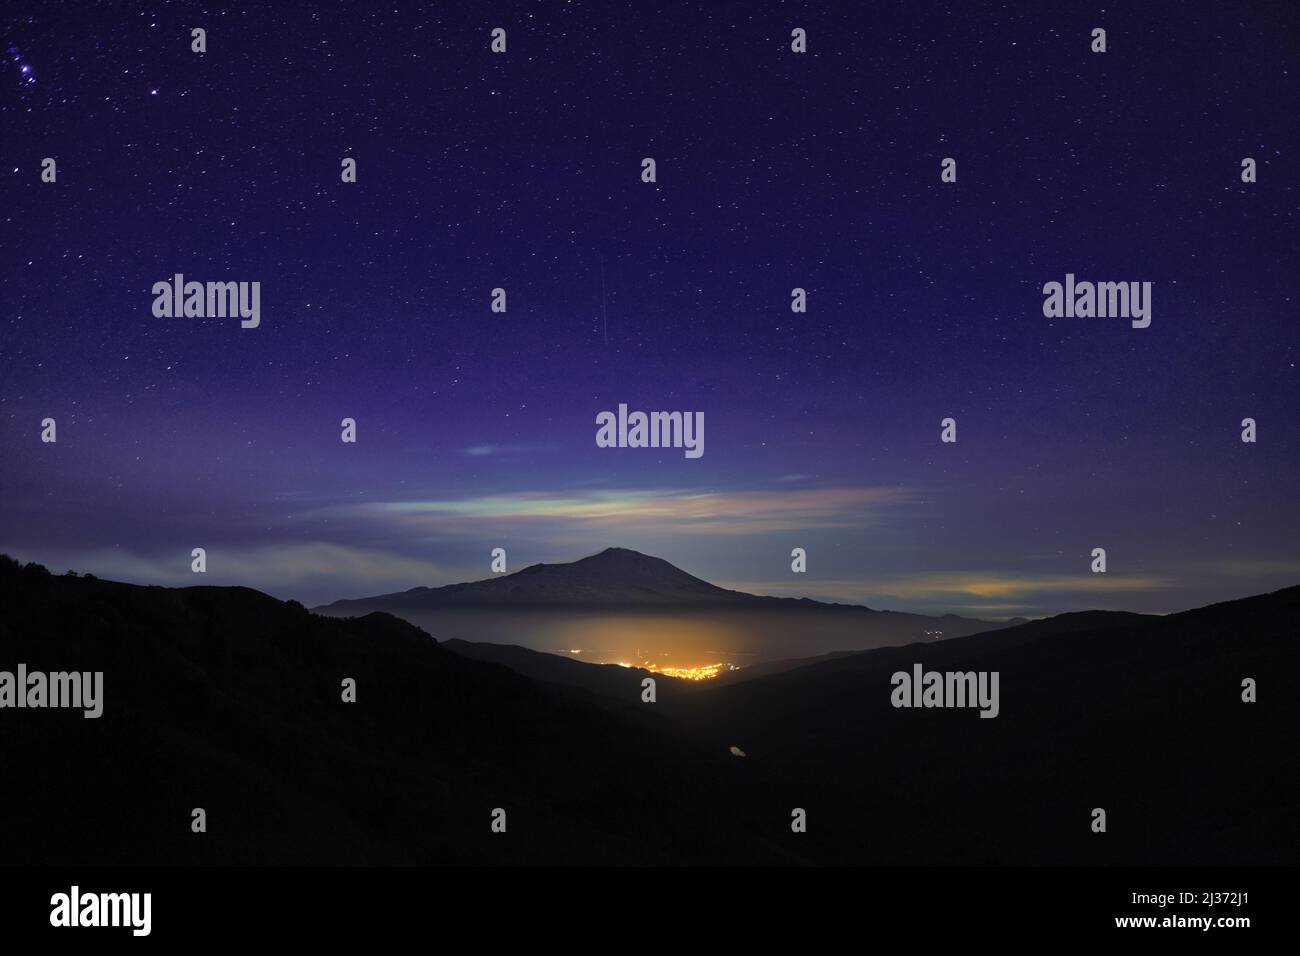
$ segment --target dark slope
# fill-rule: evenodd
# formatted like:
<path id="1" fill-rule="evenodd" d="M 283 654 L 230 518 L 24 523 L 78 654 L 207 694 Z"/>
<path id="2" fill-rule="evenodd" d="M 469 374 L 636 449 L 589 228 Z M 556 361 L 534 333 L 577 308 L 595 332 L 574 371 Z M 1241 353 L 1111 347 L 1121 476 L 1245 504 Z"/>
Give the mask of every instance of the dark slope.
<path id="1" fill-rule="evenodd" d="M 518 646 L 466 641 L 452 639 L 439 645 L 459 655 L 475 660 L 500 664 L 528 678 L 562 686 L 578 688 L 584 691 L 628 703 L 640 701 L 643 678 L 652 677 L 656 680 L 657 699 L 662 701 L 675 694 L 689 691 L 692 682 L 651 672 L 646 669 L 609 664 L 594 664 Z"/>
<path id="2" fill-rule="evenodd" d="M 419 630 L 390 616 L 326 619 L 244 588 L 159 589 L 48 575 L 0 561 L 0 669 L 105 670 L 105 717 L 85 721 L 77 711 L 0 710 L 6 786 L 0 788 L 0 863 L 852 862 L 857 863 L 1296 863 L 1298 846 L 1295 728 L 1300 725 L 1299 588 L 1160 618 L 1091 612 L 969 637 L 855 654 L 736 684 L 663 697 L 654 707 L 546 684 L 449 652 Z M 982 721 L 975 710 L 896 710 L 890 706 L 890 675 L 917 662 L 932 670 L 999 670 L 1001 716 Z M 500 805 L 510 813 L 507 835 L 489 833 L 489 811 Z M 1090 810 L 1099 805 L 1109 812 L 1109 833 L 1090 833 Z M 338 701 L 343 676 L 359 680 L 359 704 Z M 1240 679 L 1259 680 L 1260 703 L 1240 702 Z M 788 831 L 793 806 L 809 811 L 809 833 Z M 209 833 L 191 834 L 189 810 L 208 810 Z"/>
<path id="3" fill-rule="evenodd" d="M 968 654 L 977 649 L 997 648 L 1007 650 L 1048 637 L 1136 625 L 1141 622 L 1161 620 L 1159 616 L 1124 612 L 1094 610 L 1081 612 L 1071 612 L 1021 624 L 1007 623 L 1006 627 L 960 637 L 961 653 Z M 868 666 L 866 655 L 874 653 L 880 648 L 853 652 L 837 652 L 810 658 L 768 662 L 734 672 L 717 683 L 730 685 L 769 676 L 787 675 L 797 679 L 814 678 L 819 672 L 811 669 L 825 665 L 827 674 L 852 671 L 857 666 Z M 940 642 L 910 642 L 905 648 Z"/>
<path id="4" fill-rule="evenodd" d="M 886 863 L 1037 863 L 1216 864 L 1300 862 L 1300 774 L 1294 737 L 1300 722 L 1300 587 L 1164 617 L 1087 612 L 955 640 L 875 650 L 677 699 L 668 709 L 717 745 L 736 743 L 765 768 L 786 781 L 778 795 L 792 806 L 805 806 L 823 837 L 816 850 L 832 860 Z M 975 709 L 894 709 L 890 702 L 892 674 L 920 662 L 928 669 L 1000 671 L 1000 717 L 982 720 Z M 1108 810 L 1110 832 L 1094 835 L 1089 827 L 1094 806 Z M 1259 681 L 1259 703 L 1241 702 L 1241 679 Z"/>
<path id="5" fill-rule="evenodd" d="M 441 646 L 465 657 L 501 664 L 526 677 L 559 685 L 578 688 L 591 693 L 624 701 L 634 701 L 640 697 L 642 678 L 656 676 L 659 699 L 665 702 L 678 693 L 706 692 L 718 687 L 794 671 L 871 652 L 867 651 L 839 651 L 814 657 L 767 661 L 723 673 L 707 681 L 690 681 L 657 675 L 642 668 L 626 668 L 612 664 L 596 664 L 553 653 L 538 651 L 515 645 L 453 639 L 441 642 Z M 1142 615 L 1120 612 L 1091 611 L 1062 615 L 1020 627 L 1002 643 L 1006 646 L 1028 641 L 1039 635 L 1125 624 L 1144 619 Z M 989 634 L 1008 634 L 1012 632 L 1000 630 Z"/>
<path id="6" fill-rule="evenodd" d="M 0 560 L 0 670 L 104 670 L 104 717 L 87 721 L 79 711 L 0 709 L 5 775 L 0 811 L 5 827 L 0 863 L 335 863 L 777 861 L 790 860 L 735 809 L 737 790 L 755 784 L 758 772 L 720 751 L 704 752 L 642 706 L 596 708 L 497 667 L 451 654 L 414 627 L 383 614 L 344 620 L 323 618 L 251 590 L 235 588 L 147 588 L 74 577 L 55 577 Z M 358 681 L 358 703 L 340 702 L 340 681 L 347 676 Z M 508 833 L 489 833 L 493 807 L 508 809 Z M 190 833 L 190 810 L 207 810 L 208 833 Z"/>

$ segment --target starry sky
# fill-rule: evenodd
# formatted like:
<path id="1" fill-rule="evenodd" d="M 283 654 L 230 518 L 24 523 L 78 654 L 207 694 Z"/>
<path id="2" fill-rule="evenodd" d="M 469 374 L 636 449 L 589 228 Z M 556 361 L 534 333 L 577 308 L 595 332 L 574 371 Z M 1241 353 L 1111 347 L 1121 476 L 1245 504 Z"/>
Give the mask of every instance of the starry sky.
<path id="1" fill-rule="evenodd" d="M 207 548 L 209 584 L 246 584 L 309 603 L 488 576 L 491 549 L 506 547 L 510 570 L 622 545 L 655 554 L 713 582 L 750 590 L 1000 618 L 1097 607 L 1166 612 L 1300 583 L 1296 278 L 1300 8 L 1288 3 L 555 3 L 130 4 L 15 4 L 0 20 L 0 549 L 23 559 L 143 583 L 191 585 L 190 549 Z M 245 330 L 233 319 L 154 318 L 151 286 L 180 272 L 189 280 L 261 281 L 261 327 Z M 595 447 L 596 413 L 629 407 L 705 413 L 705 453 Z M 1044 318 L 1042 286 L 1070 272 L 1085 281 L 1152 281 L 1152 321 Z M 790 548 L 808 549 L 808 574 L 791 574 Z M 1107 548 L 1108 573 L 1090 574 L 1092 548 Z M 957 419 L 958 443 L 940 443 L 940 419 Z M 357 159 L 358 182 L 340 182 L 341 158 Z M 42 418 L 57 419 L 58 443 L 40 442 Z M 357 419 L 358 443 L 340 442 L 342 418 Z M 940 183 L 942 158 L 957 159 L 958 182 Z M 1240 441 L 1242 418 L 1258 420 L 1258 443 Z M 1242 158 L 1258 161 L 1258 183 L 1241 183 Z M 808 312 L 791 313 L 792 288 L 808 290 Z M 507 53 L 489 51 L 492 28 L 507 30 Z M 808 53 L 790 51 L 792 28 L 807 30 Z M 42 158 L 57 159 L 57 183 L 41 183 Z M 507 289 L 507 313 L 489 311 L 493 288 Z M 207 53 L 190 51 L 194 26 L 207 30 Z M 657 183 L 641 182 L 642 158 L 656 159 Z M 1097 26 L 1107 29 L 1107 53 L 1088 49 Z"/>

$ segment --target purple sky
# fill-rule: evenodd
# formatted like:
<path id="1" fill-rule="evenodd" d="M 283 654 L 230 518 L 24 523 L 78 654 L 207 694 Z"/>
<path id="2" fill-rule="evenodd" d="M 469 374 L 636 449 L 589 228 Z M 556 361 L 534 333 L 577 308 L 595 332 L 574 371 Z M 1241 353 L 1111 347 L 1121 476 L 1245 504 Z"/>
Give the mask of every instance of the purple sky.
<path id="1" fill-rule="evenodd" d="M 0 548 L 20 558 L 144 583 L 191 584 L 190 548 L 208 549 L 207 583 L 241 583 L 308 603 L 487 576 L 491 548 L 507 548 L 511 570 L 621 545 L 655 554 L 714 582 L 750 590 L 1001 617 L 1100 607 L 1166 612 L 1300 582 L 1296 355 L 1297 145 L 1296 11 L 1269 4 L 1188 14 L 1171 2 L 1101 13 L 1048 6 L 927 16 L 892 5 L 852 15 L 684 3 L 671 18 L 597 4 L 494 6 L 494 22 L 430 10 L 155 14 L 148 7 L 38 14 L 10 25 L 0 66 L 0 508 Z M 635 409 L 704 412 L 706 453 L 595 447 L 595 416 L 623 402 Z M 1153 282 L 1153 321 L 1044 318 L 1042 286 L 1070 272 L 1082 279 Z M 262 322 L 152 316 L 150 286 L 179 272 L 192 279 L 262 282 Z M 488 29 L 508 28 L 508 53 L 488 52 Z M 790 27 L 808 29 L 810 53 L 790 53 Z M 189 28 L 207 25 L 208 53 L 190 52 Z M 1089 53 L 1089 32 L 1106 26 L 1110 52 Z M 808 574 L 790 573 L 790 548 L 808 550 Z M 341 157 L 358 159 L 358 183 L 340 183 Z M 958 443 L 940 444 L 940 419 L 957 418 Z M 958 159 L 958 182 L 939 183 L 940 159 Z M 1108 573 L 1089 573 L 1092 548 L 1107 548 Z M 1259 182 L 1240 183 L 1242 157 L 1258 160 Z M 341 418 L 358 420 L 357 444 L 339 441 Z M 793 287 L 808 289 L 808 313 L 790 312 Z M 39 181 L 43 157 L 58 159 L 57 183 Z M 494 287 L 508 289 L 507 313 L 488 310 Z M 58 420 L 58 443 L 39 441 L 44 417 Z M 639 181 L 645 156 L 657 159 L 658 182 Z M 1258 420 L 1258 443 L 1239 440 L 1246 416 Z"/>

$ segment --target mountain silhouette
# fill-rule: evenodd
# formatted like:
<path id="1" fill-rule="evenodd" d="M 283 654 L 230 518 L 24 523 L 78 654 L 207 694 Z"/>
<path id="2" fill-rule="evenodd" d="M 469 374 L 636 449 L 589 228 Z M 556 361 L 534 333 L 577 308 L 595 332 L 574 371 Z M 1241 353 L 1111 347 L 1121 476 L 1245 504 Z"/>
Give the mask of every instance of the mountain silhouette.
<path id="1" fill-rule="evenodd" d="M 448 649 L 411 624 L 383 613 L 332 619 L 243 587 L 160 588 L 65 576 L 0 558 L 0 669 L 103 671 L 104 716 L 86 721 L 78 710 L 0 709 L 7 777 L 0 794 L 0 865 L 439 863 L 518 864 L 1295 864 L 1300 835 L 1294 804 L 1300 773 L 1293 737 L 1300 720 L 1300 587 L 1165 616 L 1085 611 L 964 637 L 886 647 L 684 688 L 669 679 L 658 703 L 643 703 L 638 672 L 620 670 L 621 685 L 565 675 L 614 671 L 516 649 L 474 650 L 550 670 L 542 680 Z M 1000 673 L 1000 715 L 982 720 L 972 708 L 898 709 L 891 704 L 891 674 L 914 668 Z M 791 832 L 791 807 L 807 810 L 808 832 Z M 1093 833 L 1090 814 L 1099 806 L 1108 813 L 1109 831 Z M 509 814 L 506 835 L 489 830 L 495 807 Z M 208 832 L 191 832 L 191 809 L 207 813 Z M 1258 681 L 1258 702 L 1241 699 L 1246 678 Z M 356 703 L 340 699 L 345 678 L 356 680 Z"/>
<path id="2" fill-rule="evenodd" d="M 876 610 L 860 605 L 819 602 L 805 598 L 778 598 L 725 589 L 696 577 L 659 558 L 622 548 L 611 548 L 569 563 L 533 565 L 513 573 L 474 582 L 437 587 L 423 587 L 365 598 L 336 601 L 312 610 L 332 616 L 351 616 L 380 611 L 400 616 L 442 637 L 462 637 L 463 618 L 449 626 L 443 613 L 456 611 L 503 612 L 605 611 L 623 613 L 762 614 L 746 622 L 756 628 L 775 622 L 788 639 L 807 635 L 807 647 L 798 650 L 809 655 L 825 650 L 861 649 L 883 643 L 899 643 L 939 634 L 947 638 L 1011 626 L 1021 621 L 995 622 L 952 615 L 934 616 Z M 836 646 L 819 649 L 814 641 L 824 634 Z"/>
<path id="3" fill-rule="evenodd" d="M 1300 776 L 1293 731 L 1300 723 L 1300 586 L 1165 616 L 1096 611 L 1073 613 L 953 640 L 867 650 L 719 687 L 707 695 L 677 695 L 664 707 L 674 718 L 701 731 L 712 748 L 737 743 L 778 780 L 783 798 L 816 805 L 834 824 L 839 844 L 823 846 L 826 862 L 860 863 L 866 846 L 873 863 L 1159 865 L 1296 864 L 1300 830 L 1294 807 Z M 997 672 L 1000 676 L 1000 714 L 983 720 L 974 710 L 894 708 L 892 675 L 919 665 L 928 672 Z M 1091 831 L 1091 812 L 1100 806 L 1110 817 L 1106 834 Z M 1258 682 L 1258 702 L 1243 702 L 1243 680 Z"/>
<path id="4" fill-rule="evenodd" d="M 800 858 L 734 809 L 743 789 L 762 777 L 757 771 L 738 774 L 725 750 L 709 752 L 689 734 L 637 702 L 599 707 L 498 666 L 451 654 L 423 632 L 391 615 L 328 619 L 245 587 L 160 588 L 60 575 L 0 557 L 0 670 L 103 671 L 104 712 L 87 721 L 78 710 L 0 709 L 7 785 L 0 787 L 1 865 L 574 863 L 797 862 Z M 506 809 L 508 837 L 490 831 L 491 811 Z M 194 807 L 207 811 L 208 832 L 190 831 Z M 356 703 L 341 701 L 341 681 L 356 680 Z"/>
<path id="5" fill-rule="evenodd" d="M 450 606 L 530 607 L 746 607 L 764 606 L 779 602 L 793 605 L 817 603 L 799 600 L 762 597 L 721 588 L 693 576 L 662 559 L 628 549 L 612 547 L 573 562 L 552 564 L 540 563 L 506 575 L 473 582 L 436 587 L 417 587 L 406 591 L 352 600 L 339 600 L 325 607 L 331 611 L 347 611 L 374 606 L 421 609 Z"/>

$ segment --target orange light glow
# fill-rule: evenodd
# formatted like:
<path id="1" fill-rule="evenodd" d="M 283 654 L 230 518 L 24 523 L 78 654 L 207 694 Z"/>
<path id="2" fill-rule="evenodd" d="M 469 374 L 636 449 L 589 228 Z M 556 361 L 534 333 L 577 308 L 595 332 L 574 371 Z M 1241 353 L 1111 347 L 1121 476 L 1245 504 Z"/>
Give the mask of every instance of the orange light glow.
<path id="1" fill-rule="evenodd" d="M 720 663 L 689 667 L 680 667 L 664 666 L 646 662 L 641 665 L 644 669 L 667 676 L 690 680 L 704 680 L 715 678 L 727 665 Z"/>

